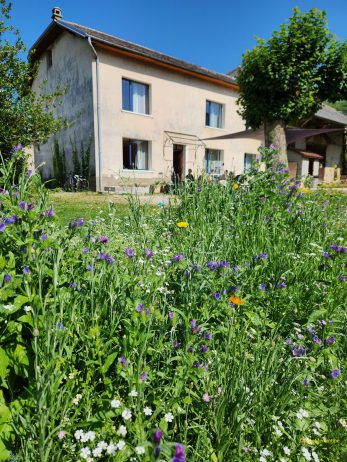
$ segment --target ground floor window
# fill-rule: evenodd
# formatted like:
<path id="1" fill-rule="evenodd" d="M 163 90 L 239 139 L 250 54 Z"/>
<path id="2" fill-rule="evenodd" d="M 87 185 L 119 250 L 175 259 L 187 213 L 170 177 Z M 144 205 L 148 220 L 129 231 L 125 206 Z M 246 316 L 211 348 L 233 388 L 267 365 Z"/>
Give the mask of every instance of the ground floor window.
<path id="1" fill-rule="evenodd" d="M 244 155 L 244 173 L 247 173 L 250 169 L 252 165 L 252 164 L 256 159 L 256 154 L 252 154 L 246 153 Z"/>
<path id="2" fill-rule="evenodd" d="M 222 174 L 223 172 L 223 154 L 221 150 L 210 149 L 206 149 L 205 152 L 205 169 L 206 173 L 211 174 Z"/>
<path id="3" fill-rule="evenodd" d="M 123 138 L 123 169 L 142 170 L 148 170 L 149 166 L 149 145 L 148 141 Z"/>

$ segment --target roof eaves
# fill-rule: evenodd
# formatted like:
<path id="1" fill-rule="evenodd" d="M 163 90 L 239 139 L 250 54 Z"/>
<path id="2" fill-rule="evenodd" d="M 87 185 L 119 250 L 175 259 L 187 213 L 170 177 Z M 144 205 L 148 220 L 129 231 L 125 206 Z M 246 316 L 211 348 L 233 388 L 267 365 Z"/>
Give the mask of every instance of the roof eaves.
<path id="1" fill-rule="evenodd" d="M 75 34 L 80 36 L 80 37 L 84 38 L 88 37 L 89 34 L 69 24 L 65 21 L 61 20 L 56 20 L 55 22 L 62 27 L 67 30 Z"/>

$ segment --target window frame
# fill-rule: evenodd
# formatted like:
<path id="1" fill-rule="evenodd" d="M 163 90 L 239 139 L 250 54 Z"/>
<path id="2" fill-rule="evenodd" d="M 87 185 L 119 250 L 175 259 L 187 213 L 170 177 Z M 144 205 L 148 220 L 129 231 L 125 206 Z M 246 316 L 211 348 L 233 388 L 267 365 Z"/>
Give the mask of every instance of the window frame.
<path id="1" fill-rule="evenodd" d="M 132 138 L 122 137 L 122 154 L 123 152 L 122 163 L 123 167 L 122 168 L 123 171 L 142 172 L 146 172 L 150 171 L 151 167 L 151 165 L 150 148 L 151 144 L 149 140 L 138 139 Z M 132 157 L 131 148 L 129 153 L 128 154 L 130 157 L 130 161 L 133 166 L 134 164 L 134 168 L 128 167 L 124 161 L 125 151 L 125 144 L 126 140 L 128 143 L 128 150 L 131 145 L 133 145 L 137 143 L 137 142 L 146 143 L 146 167 L 144 168 L 137 168 L 135 167 L 136 159 L 136 153 L 134 159 L 132 159 Z"/>
<path id="2" fill-rule="evenodd" d="M 205 110 L 205 126 L 211 128 L 219 129 L 223 129 L 224 127 L 224 123 L 225 105 L 222 103 L 206 99 Z M 210 110 L 211 104 L 220 106 L 220 122 L 218 126 L 211 125 L 210 116 Z"/>
<path id="3" fill-rule="evenodd" d="M 126 77 L 122 77 L 122 111 L 136 114 L 145 115 L 151 115 L 151 107 L 150 103 L 151 97 L 150 99 L 151 94 L 150 90 L 151 86 L 147 83 L 142 82 L 132 79 Z M 132 92 L 131 90 L 132 84 L 141 85 L 145 87 L 145 112 L 134 111 L 133 106 Z M 129 107 L 127 108 L 125 107 L 124 88 L 124 82 L 128 83 L 129 92 L 126 96 L 128 103 Z"/>
<path id="4" fill-rule="evenodd" d="M 210 151 L 219 153 L 218 154 L 218 159 L 215 161 L 219 162 L 223 162 L 223 171 L 224 169 L 224 154 L 223 150 L 219 149 L 209 148 L 205 148 L 204 163 L 204 169 L 207 174 L 212 175 L 221 174 L 219 171 L 219 173 L 212 171 L 211 170 L 208 166 L 209 165 L 209 161 L 207 158 L 209 150 Z"/>

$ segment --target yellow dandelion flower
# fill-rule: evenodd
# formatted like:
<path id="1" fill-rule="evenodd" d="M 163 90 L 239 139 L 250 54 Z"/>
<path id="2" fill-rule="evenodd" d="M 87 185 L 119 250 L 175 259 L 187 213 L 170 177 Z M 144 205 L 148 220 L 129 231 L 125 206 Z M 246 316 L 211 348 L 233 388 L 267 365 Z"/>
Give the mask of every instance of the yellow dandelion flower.
<path id="1" fill-rule="evenodd" d="M 179 222 L 175 225 L 179 228 L 187 228 L 189 225 L 189 223 L 185 221 L 181 221 L 183 222 Z"/>
<path id="2" fill-rule="evenodd" d="M 234 183 L 232 187 L 233 190 L 237 190 L 239 187 L 240 186 L 236 183 Z"/>
<path id="3" fill-rule="evenodd" d="M 244 300 L 240 298 L 235 295 L 233 295 L 228 299 L 235 305 L 244 305 L 245 303 L 245 301 Z"/>

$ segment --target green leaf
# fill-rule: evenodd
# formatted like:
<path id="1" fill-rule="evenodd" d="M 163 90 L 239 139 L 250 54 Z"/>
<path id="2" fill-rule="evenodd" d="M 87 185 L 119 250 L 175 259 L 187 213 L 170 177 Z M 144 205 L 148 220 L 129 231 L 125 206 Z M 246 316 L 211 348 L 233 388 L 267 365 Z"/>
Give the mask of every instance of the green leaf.
<path id="1" fill-rule="evenodd" d="M 113 353 L 107 357 L 101 369 L 102 373 L 106 373 L 111 366 L 114 362 L 118 355 L 118 352 L 114 352 L 116 353 Z"/>
<path id="2" fill-rule="evenodd" d="M 8 374 L 8 366 L 10 362 L 10 360 L 4 349 L 0 348 L 0 377 L 5 379 Z"/>

